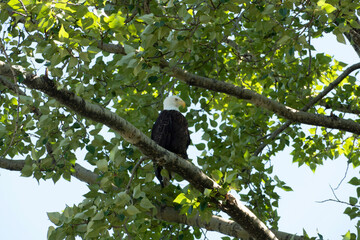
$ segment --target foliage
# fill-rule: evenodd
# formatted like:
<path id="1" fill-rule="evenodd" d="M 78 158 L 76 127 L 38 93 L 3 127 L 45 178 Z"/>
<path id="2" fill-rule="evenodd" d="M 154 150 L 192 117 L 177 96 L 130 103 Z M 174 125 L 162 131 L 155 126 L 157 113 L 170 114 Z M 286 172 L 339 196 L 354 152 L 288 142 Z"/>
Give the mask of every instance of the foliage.
<path id="1" fill-rule="evenodd" d="M 285 119 L 267 110 L 220 92 L 201 89 L 177 80 L 163 68 L 163 61 L 192 73 L 246 88 L 292 108 L 299 109 L 337 78 L 347 65 L 324 54 L 313 55 L 311 40 L 327 33 L 335 34 L 339 42 L 345 43 L 344 33 L 360 28 L 356 15 L 359 5 L 356 1 L 311 1 L 289 0 L 278 2 L 239 0 L 211 0 L 149 1 L 123 0 L 101 1 L 1 1 L 1 47 L 8 54 L 0 56 L 0 60 L 21 66 L 29 72 L 40 75 L 48 69 L 48 75 L 59 88 L 65 88 L 87 100 L 112 110 L 148 135 L 161 107 L 162 100 L 170 92 L 177 94 L 190 106 L 185 113 L 192 131 L 202 133 L 202 142 L 192 142 L 201 153 L 193 162 L 226 189 L 239 193 L 242 201 L 263 221 L 276 229 L 279 217 L 276 210 L 279 198 L 278 189 L 293 190 L 272 173 L 272 156 L 291 145 L 295 163 L 308 165 L 313 171 L 327 159 L 333 160 L 343 154 L 354 167 L 358 167 L 360 151 L 357 135 L 313 125 L 308 131 L 295 124 L 274 140 L 267 140 L 268 136 L 284 123 Z M 22 171 L 23 175 L 56 182 L 62 177 L 69 180 L 74 170 L 74 164 L 82 158 L 93 166 L 95 173 L 99 175 L 99 184 L 90 185 L 85 201 L 58 213 L 49 213 L 49 219 L 57 226 L 49 228 L 48 239 L 72 239 L 76 236 L 87 238 L 110 238 L 141 235 L 154 239 L 165 238 L 193 239 L 201 237 L 199 230 L 178 224 L 163 222 L 153 218 L 159 205 L 174 206 L 190 217 L 199 213 L 205 220 L 219 210 L 209 202 L 209 198 L 185 183 L 172 185 L 163 190 L 154 180 L 152 162 L 147 159 L 137 171 L 129 192 L 125 190 L 135 164 L 141 157 L 140 152 L 119 136 L 98 123 L 91 121 L 64 107 L 57 101 L 38 91 L 25 89 L 26 96 L 19 95 L 0 84 L 1 97 L 0 138 L 0 156 L 26 157 L 26 164 Z M 340 118 L 345 117 L 338 107 L 345 105 L 355 109 L 359 107 L 359 87 L 355 78 L 349 76 L 324 99 L 325 104 L 312 107 L 309 112 L 325 115 L 333 113 Z M 345 213 L 354 218 L 359 217 L 358 196 L 351 197 Z M 123 52 L 110 51 L 103 46 L 110 43 L 123 46 Z M 262 143 L 268 144 L 268 148 L 258 155 L 253 154 Z M 360 179 L 351 179 L 350 184 L 358 186 Z M 355 239 L 355 233 L 351 233 L 351 239 Z M 352 117 L 359 123 L 357 116 Z"/>

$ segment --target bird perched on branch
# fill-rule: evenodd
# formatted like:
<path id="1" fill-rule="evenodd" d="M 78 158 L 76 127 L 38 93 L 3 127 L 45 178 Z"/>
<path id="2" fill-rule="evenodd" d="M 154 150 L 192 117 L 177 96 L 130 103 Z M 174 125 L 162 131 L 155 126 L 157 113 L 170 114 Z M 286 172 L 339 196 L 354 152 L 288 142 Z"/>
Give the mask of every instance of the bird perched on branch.
<path id="1" fill-rule="evenodd" d="M 185 159 L 188 159 L 187 150 L 190 143 L 190 137 L 188 129 L 188 123 L 185 117 L 180 113 L 179 108 L 180 106 L 185 107 L 185 103 L 182 99 L 177 96 L 172 95 L 166 98 L 163 103 L 163 109 L 160 114 L 152 128 L 151 139 L 161 146 L 170 151 L 180 156 Z M 168 185 L 171 175 L 169 172 L 169 178 L 163 177 L 161 174 L 161 170 L 164 168 L 155 164 L 154 166 L 155 170 L 155 174 L 160 183 L 162 187 Z"/>

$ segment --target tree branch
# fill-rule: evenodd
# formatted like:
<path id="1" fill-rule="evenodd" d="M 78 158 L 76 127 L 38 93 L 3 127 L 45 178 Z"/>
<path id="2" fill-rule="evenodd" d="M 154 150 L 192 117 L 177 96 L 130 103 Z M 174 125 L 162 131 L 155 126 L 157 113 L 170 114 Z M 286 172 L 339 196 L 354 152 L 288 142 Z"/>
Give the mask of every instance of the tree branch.
<path id="1" fill-rule="evenodd" d="M 97 183 L 97 181 L 98 175 L 76 163 L 74 167 L 75 171 L 75 172 L 70 174 L 81 181 L 89 184 L 93 184 Z M 25 164 L 25 160 L 13 160 L 4 158 L 0 158 L 0 168 L 6 169 L 12 171 L 21 171 L 23 168 Z"/>
<path id="2" fill-rule="evenodd" d="M 177 67 L 171 67 L 164 59 L 160 65 L 161 68 L 166 69 L 170 76 L 175 77 L 189 85 L 220 92 L 242 99 L 247 100 L 257 106 L 268 110 L 278 115 L 292 121 L 281 127 L 276 133 L 277 135 L 285 129 L 293 122 L 326 127 L 351 132 L 356 134 L 360 134 L 360 124 L 348 119 L 334 118 L 330 116 L 308 113 L 305 112 L 341 82 L 346 77 L 353 71 L 360 68 L 360 63 L 355 64 L 347 69 L 331 84 L 321 93 L 317 97 L 313 99 L 305 106 L 301 110 L 297 110 L 270 99 L 250 90 L 225 82 L 220 81 L 213 79 L 200 76 L 190 73 Z M 99 42 L 98 47 L 103 50 L 112 53 L 126 54 L 122 46 L 114 44 L 107 44 L 105 48 Z"/>
<path id="3" fill-rule="evenodd" d="M 69 90 L 63 89 L 58 89 L 54 82 L 46 77 L 40 77 L 29 74 L 22 70 L 13 69 L 19 74 L 25 75 L 25 80 L 22 82 L 29 88 L 38 90 L 45 93 L 59 102 L 81 115 L 96 122 L 104 124 L 120 134 L 125 140 L 138 148 L 144 155 L 149 157 L 159 165 L 163 166 L 169 170 L 177 173 L 189 182 L 201 192 L 206 189 L 210 189 L 218 192 L 218 196 L 224 200 L 220 201 L 214 198 L 212 200 L 217 203 L 220 209 L 224 211 L 246 230 L 250 235 L 257 239 L 267 240 L 268 239 L 277 239 L 275 235 L 248 209 L 234 198 L 230 193 L 220 194 L 218 191 L 221 187 L 213 180 L 206 175 L 198 168 L 187 160 L 181 158 L 175 154 L 166 150 L 158 145 L 134 126 L 122 118 L 108 110 L 99 106 L 86 101 Z M 11 67 L 0 60 L 0 76 L 7 72 Z"/>
<path id="4" fill-rule="evenodd" d="M 185 224 L 193 227 L 204 228 L 210 231 L 216 231 L 227 235 L 246 240 L 247 239 L 251 239 L 250 235 L 238 224 L 231 220 L 227 220 L 221 217 L 217 216 L 212 216 L 209 222 L 206 222 L 199 217 L 201 216 L 196 216 L 192 218 L 187 218 L 186 215 L 180 214 L 176 209 L 169 207 L 166 206 L 162 207 L 157 207 L 157 214 L 154 216 L 158 219 L 168 222 L 172 222 Z M 83 167 L 79 164 L 75 164 L 75 173 L 72 173 L 73 176 L 81 181 L 89 184 L 93 184 L 97 182 L 98 175 L 91 171 Z M 25 164 L 25 160 L 13 160 L 2 158 L 0 158 L 0 168 L 1 168 L 13 171 L 21 171 Z M 274 230 L 275 235 L 277 236 L 279 240 L 286 240 L 290 239 L 294 236 L 293 240 L 303 240 L 303 237 L 279 231 Z"/>
<path id="5" fill-rule="evenodd" d="M 191 86 L 195 86 L 214 91 L 225 93 L 238 98 L 241 99 L 247 100 L 257 106 L 261 107 L 289 120 L 294 122 L 331 128 L 351 132 L 356 134 L 360 134 L 360 125 L 353 120 L 337 118 L 316 114 L 309 113 L 286 106 L 278 102 L 261 95 L 255 92 L 226 82 L 222 82 L 217 80 L 196 75 L 176 67 L 170 67 L 166 61 L 162 61 L 161 68 L 166 68 L 170 75 L 177 78 Z M 353 65 L 357 68 L 360 68 L 360 63 Z"/>
<path id="6" fill-rule="evenodd" d="M 21 171 L 25 164 L 25 160 L 12 160 L 0 157 L 0 168 L 6 169 L 12 171 Z"/>
<path id="7" fill-rule="evenodd" d="M 360 68 L 360 62 L 349 67 L 335 80 L 331 83 L 320 93 L 315 97 L 310 100 L 301 110 L 302 111 L 306 112 L 322 99 L 332 90 L 341 83 L 341 81 L 345 79 L 348 76 L 354 71 Z M 274 139 L 288 127 L 294 122 L 290 120 L 288 120 L 280 127 L 273 132 L 269 137 L 269 138 L 262 143 L 253 154 L 254 156 L 258 156 L 266 146 L 269 143 L 267 142 Z"/>
<path id="8" fill-rule="evenodd" d="M 138 168 L 144 160 L 148 160 L 147 159 L 146 157 L 141 157 L 141 158 L 135 165 L 132 170 L 131 176 L 125 189 L 126 192 L 129 193 L 130 187 L 135 175 Z"/>
<path id="9" fill-rule="evenodd" d="M 203 228 L 209 231 L 214 231 L 218 232 L 238 238 L 245 239 L 243 240 L 248 240 L 252 239 L 248 233 L 237 223 L 231 220 L 227 220 L 221 217 L 217 216 L 212 216 L 208 222 L 203 221 L 200 216 L 196 216 L 192 218 L 187 218 L 186 215 L 181 214 L 173 208 L 165 206 L 167 207 L 157 207 L 158 212 L 155 217 L 161 220 L 167 221 L 168 222 L 172 222 L 185 224 L 194 227 Z M 275 234 L 279 240 L 302 240 L 305 238 L 280 231 L 273 230 Z"/>

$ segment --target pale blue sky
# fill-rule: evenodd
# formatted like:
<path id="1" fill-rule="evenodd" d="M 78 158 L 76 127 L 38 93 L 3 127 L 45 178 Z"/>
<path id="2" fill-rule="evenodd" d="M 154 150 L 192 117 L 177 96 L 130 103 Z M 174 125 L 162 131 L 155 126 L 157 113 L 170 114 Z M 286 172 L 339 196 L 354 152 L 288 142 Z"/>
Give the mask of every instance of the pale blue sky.
<path id="1" fill-rule="evenodd" d="M 279 225 L 281 231 L 301 234 L 304 227 L 310 236 L 315 236 L 319 232 L 327 239 L 338 239 L 350 229 L 354 230 L 355 221 L 350 222 L 349 218 L 342 213 L 347 206 L 337 203 L 315 203 L 333 197 L 329 185 L 336 187 L 344 175 L 346 167 L 346 159 L 340 158 L 334 161 L 328 161 L 317 169 L 315 174 L 305 166 L 298 168 L 296 164 L 292 164 L 292 159 L 288 149 L 271 159 L 274 166 L 274 173 L 293 188 L 294 192 L 283 192 L 279 190 L 281 197 L 278 211 L 281 218 Z M 78 204 L 83 199 L 82 195 L 88 191 L 86 185 L 73 177 L 70 183 L 61 178 L 55 186 L 51 180 L 46 182 L 41 181 L 39 185 L 35 179 L 20 177 L 20 173 L 0 169 L 0 239 L 15 240 L 19 239 L 35 240 L 46 239 L 47 229 L 51 224 L 45 212 L 62 211 L 68 205 Z M 312 40 L 318 51 L 333 55 L 338 59 L 350 65 L 359 62 L 359 58 L 350 46 L 337 43 L 335 37 L 328 36 L 324 39 Z M 342 200 L 347 201 L 349 196 L 356 196 L 356 189 L 345 183 L 360 171 L 350 168 L 347 177 L 336 194 Z M 211 239 L 219 239 L 218 235 L 207 235 Z M 191 150 L 190 157 L 196 153 Z"/>

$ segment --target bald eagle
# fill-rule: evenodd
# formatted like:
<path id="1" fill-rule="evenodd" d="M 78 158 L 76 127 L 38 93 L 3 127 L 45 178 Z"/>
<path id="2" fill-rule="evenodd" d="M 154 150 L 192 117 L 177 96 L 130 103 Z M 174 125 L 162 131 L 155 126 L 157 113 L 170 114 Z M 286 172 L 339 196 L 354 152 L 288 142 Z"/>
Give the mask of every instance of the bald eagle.
<path id="1" fill-rule="evenodd" d="M 188 128 L 188 123 L 185 117 L 180 113 L 179 108 L 180 106 L 185 107 L 185 103 L 182 99 L 177 96 L 168 96 L 163 103 L 163 109 L 160 113 L 156 121 L 153 126 L 151 134 L 151 139 L 164 148 L 180 156 L 185 159 L 188 159 L 187 150 L 190 143 L 190 138 Z M 169 179 L 163 179 L 163 176 L 161 174 L 162 167 L 160 166 L 154 165 L 155 170 L 155 174 L 161 185 L 163 188 L 167 183 L 171 176 L 169 172 Z"/>

